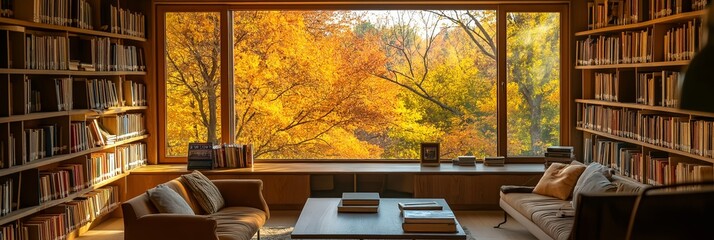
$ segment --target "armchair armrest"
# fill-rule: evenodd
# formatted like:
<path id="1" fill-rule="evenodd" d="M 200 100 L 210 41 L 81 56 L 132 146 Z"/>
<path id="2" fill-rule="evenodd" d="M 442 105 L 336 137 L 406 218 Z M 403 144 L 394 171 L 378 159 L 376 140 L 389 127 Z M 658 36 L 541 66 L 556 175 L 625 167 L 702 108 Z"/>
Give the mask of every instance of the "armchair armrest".
<path id="1" fill-rule="evenodd" d="M 533 186 L 526 186 L 508 185 L 504 185 L 500 187 L 500 191 L 504 193 L 504 194 L 513 193 L 531 193 L 535 187 Z"/>
<path id="2" fill-rule="evenodd" d="M 270 217 L 269 208 L 262 194 L 263 184 L 262 180 L 258 179 L 223 179 L 219 180 L 212 180 L 219 190 L 224 200 L 226 206 L 237 206 L 252 207 L 264 211 L 266 215 L 266 219 Z"/>
<path id="3" fill-rule="evenodd" d="M 211 239 L 218 239 L 216 232 L 217 225 L 216 221 L 208 216 L 202 215 L 157 214 L 151 214 L 138 218 L 133 226 L 130 226 L 125 229 L 126 239 L 170 239 L 174 240 Z"/>

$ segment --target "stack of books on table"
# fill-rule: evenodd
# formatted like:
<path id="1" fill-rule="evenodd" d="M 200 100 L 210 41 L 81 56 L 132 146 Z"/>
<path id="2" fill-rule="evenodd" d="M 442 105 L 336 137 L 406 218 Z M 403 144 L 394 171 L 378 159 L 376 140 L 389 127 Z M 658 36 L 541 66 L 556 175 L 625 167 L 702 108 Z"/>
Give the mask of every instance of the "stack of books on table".
<path id="1" fill-rule="evenodd" d="M 443 210 L 443 206 L 438 203 L 434 201 L 428 201 L 416 199 L 412 201 L 398 202 L 398 206 L 400 210 L 400 212 L 411 210 Z"/>
<path id="2" fill-rule="evenodd" d="M 475 166 L 476 158 L 475 156 L 458 156 L 458 157 L 452 160 L 452 162 L 454 165 L 461 166 Z"/>
<path id="3" fill-rule="evenodd" d="M 342 196 L 341 200 L 338 206 L 338 212 L 349 213 L 377 213 L 380 201 L 379 193 L 373 192 L 344 192 Z"/>
<path id="4" fill-rule="evenodd" d="M 487 166 L 503 166 L 505 163 L 505 157 L 503 156 L 498 156 L 496 157 L 485 157 L 484 160 L 484 165 Z"/>
<path id="5" fill-rule="evenodd" d="M 404 232 L 439 232 L 450 233 L 457 232 L 456 223 L 456 219 L 453 212 L 440 210 L 405 210 L 403 213 L 403 220 L 402 227 Z"/>
<path id="6" fill-rule="evenodd" d="M 574 148 L 571 146 L 551 146 L 547 148 L 545 154 L 545 168 L 547 168 L 554 162 L 566 164 L 570 164 L 574 159 L 575 161 Z"/>

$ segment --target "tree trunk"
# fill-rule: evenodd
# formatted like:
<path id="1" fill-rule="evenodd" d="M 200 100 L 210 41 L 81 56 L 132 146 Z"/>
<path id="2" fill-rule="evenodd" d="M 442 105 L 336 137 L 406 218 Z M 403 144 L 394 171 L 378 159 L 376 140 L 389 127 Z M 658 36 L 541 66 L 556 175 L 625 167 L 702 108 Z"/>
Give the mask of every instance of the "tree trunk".
<path id="1" fill-rule="evenodd" d="M 215 90 L 211 91 L 208 91 L 208 99 L 207 97 L 209 108 L 209 122 L 207 128 L 208 141 L 215 144 L 219 144 L 216 133 L 217 129 L 217 104 L 218 98 Z"/>

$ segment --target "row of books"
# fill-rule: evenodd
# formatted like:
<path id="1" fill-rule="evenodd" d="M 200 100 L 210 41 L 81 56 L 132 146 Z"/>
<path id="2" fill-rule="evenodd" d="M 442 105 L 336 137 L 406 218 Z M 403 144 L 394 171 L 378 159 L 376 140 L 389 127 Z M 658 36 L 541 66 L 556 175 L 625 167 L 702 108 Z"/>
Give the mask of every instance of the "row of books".
<path id="1" fill-rule="evenodd" d="M 653 62 L 653 56 L 652 30 L 650 28 L 639 31 L 626 31 L 619 34 L 621 35 L 605 36 L 590 36 L 586 39 L 576 41 L 576 61 L 578 66 L 640 63 Z"/>
<path id="2" fill-rule="evenodd" d="M 92 7 L 87 0 L 22 0 L 28 3 L 18 4 L 17 15 L 18 18 L 39 23 L 43 23 L 48 24 L 64 26 L 71 26 L 86 29 L 93 29 L 92 12 Z"/>
<path id="3" fill-rule="evenodd" d="M 115 136 L 108 136 L 106 140 L 106 144 L 112 144 L 116 141 L 126 140 L 134 137 L 139 136 L 144 134 L 146 130 L 144 115 L 141 113 L 128 113 L 114 116 L 106 117 L 102 117 L 102 124 L 108 132 Z"/>
<path id="4" fill-rule="evenodd" d="M 712 172 L 712 166 L 699 163 L 691 159 L 659 151 L 651 151 L 643 153 L 641 147 L 632 144 L 593 137 L 594 138 L 585 138 L 584 159 L 586 163 L 593 162 L 597 162 L 610 167 L 618 174 L 629 177 L 641 182 L 657 185 L 710 180 L 714 180 L 714 175 Z"/>
<path id="5" fill-rule="evenodd" d="M 606 107 L 595 105 L 583 104 L 578 113 L 579 117 L 578 126 L 584 128 L 631 139 L 650 144 L 680 151 L 706 157 L 714 157 L 713 153 L 714 145 L 714 121 L 710 120 L 696 119 L 691 119 L 688 117 L 683 117 L 660 115 L 653 114 L 646 111 Z"/>
<path id="6" fill-rule="evenodd" d="M 68 58 L 69 60 L 68 38 L 64 36 L 41 35 L 35 34 L 27 34 L 26 38 L 25 61 L 25 69 L 48 70 L 69 70 Z"/>
<path id="7" fill-rule="evenodd" d="M 11 82 L 13 93 L 13 114 L 19 115 L 40 112 L 45 112 L 66 111 L 76 109 L 86 109 L 103 110 L 114 107 L 127 106 L 146 106 L 146 88 L 144 84 L 135 81 L 123 80 L 94 79 L 80 78 L 68 78 L 34 79 L 29 76 L 25 76 L 21 78 L 14 78 Z M 47 81 L 53 84 L 42 84 Z"/>
<path id="8" fill-rule="evenodd" d="M 25 149 L 23 164 L 47 157 L 51 157 L 60 153 L 65 148 L 60 142 L 60 128 L 58 124 L 50 124 L 36 128 L 28 128 L 23 131 L 23 139 L 25 139 L 23 149 Z"/>
<path id="9" fill-rule="evenodd" d="M 13 1 L 15 0 L 1 0 L 0 3 L 0 17 L 13 17 L 14 15 L 14 10 L 13 12 L 14 7 L 13 6 Z"/>
<path id="10" fill-rule="evenodd" d="M 254 161 L 253 157 L 254 153 L 252 144 L 225 144 L 221 145 L 214 145 L 213 149 L 214 153 L 214 167 L 219 168 L 239 168 L 252 167 Z"/>
<path id="11" fill-rule="evenodd" d="M 676 95 L 677 88 L 679 83 L 680 74 L 679 72 L 665 71 L 658 72 L 640 73 L 636 80 L 636 103 L 653 106 L 674 107 L 678 107 L 678 103 L 679 101 Z"/>
<path id="12" fill-rule="evenodd" d="M 13 190 L 15 182 L 13 178 L 7 178 L 0 181 L 0 216 L 4 216 L 12 212 L 15 207 L 13 203 L 16 203 L 16 201 L 12 201 L 16 198 Z"/>
<path id="13" fill-rule="evenodd" d="M 694 19 L 677 27 L 674 27 L 667 31 L 664 36 L 664 61 L 670 61 L 689 60 L 693 58 L 695 54 L 703 47 L 706 42 L 702 40 L 704 36 L 702 29 L 702 20 L 698 19 Z"/>
<path id="14" fill-rule="evenodd" d="M 128 9 L 124 9 L 113 5 L 111 5 L 109 9 L 109 25 L 107 30 L 113 33 L 121 34 L 138 37 L 146 37 L 146 18 L 144 14 L 140 12 L 135 12 Z M 103 16 L 108 16 L 103 12 L 102 12 Z"/>
<path id="15" fill-rule="evenodd" d="M 118 161 L 124 164 L 123 172 L 125 172 L 138 168 L 147 164 L 147 145 L 144 143 L 132 143 L 134 144 L 121 145 L 116 148 L 116 157 Z"/>
<path id="16" fill-rule="evenodd" d="M 594 29 L 616 25 L 622 25 L 636 23 L 646 20 L 645 11 L 647 11 L 646 0 L 597 0 L 588 2 L 588 25 L 589 29 Z"/>
<path id="17" fill-rule="evenodd" d="M 0 169 L 13 167 L 14 166 L 18 165 L 18 164 L 15 152 L 16 152 L 16 141 L 14 136 L 11 132 L 7 141 L 7 146 L 4 141 L 0 141 L 0 156 L 7 156 L 7 158 L 5 159 L 0 159 Z"/>
<path id="18" fill-rule="evenodd" d="M 617 25 L 622 25 L 631 24 L 692 11 L 702 10 L 706 8 L 707 0 L 594 0 L 588 2 L 588 25 L 589 29 L 594 29 Z"/>
<path id="19" fill-rule="evenodd" d="M 88 150 L 92 148 L 105 145 L 104 136 L 109 135 L 106 131 L 101 128 L 96 119 L 94 119 L 87 121 L 75 121 L 71 122 L 70 127 L 70 142 L 69 147 L 71 153 L 80 152 Z"/>
<path id="20" fill-rule="evenodd" d="M 57 205 L 46 210 L 21 222 L 14 222 L 0 227 L 0 238 L 4 240 L 36 239 L 40 240 L 51 239 L 64 239 L 68 237 L 68 234 L 77 229 L 92 222 L 118 206 L 119 202 L 119 194 L 117 186 L 106 186 L 92 191 L 71 201 Z"/>
<path id="21" fill-rule="evenodd" d="M 144 71 L 145 69 L 143 48 L 132 46 L 126 46 L 122 44 L 114 42 L 111 38 L 105 37 L 96 37 L 74 36 L 69 38 L 69 43 L 72 48 L 78 51 L 72 51 L 69 56 L 69 70 L 96 71 Z"/>
<path id="22" fill-rule="evenodd" d="M 66 168 L 62 167 L 55 169 L 43 171 L 39 171 L 39 177 L 40 203 L 42 203 L 58 199 L 65 198 L 70 194 L 84 188 L 85 187 L 79 183 L 84 183 L 82 167 L 80 164 L 74 164 Z"/>
<path id="23" fill-rule="evenodd" d="M 618 75 L 614 73 L 610 73 L 596 72 L 594 82 L 594 99 L 598 100 L 618 102 L 619 92 L 620 91 L 619 87 L 620 85 Z"/>

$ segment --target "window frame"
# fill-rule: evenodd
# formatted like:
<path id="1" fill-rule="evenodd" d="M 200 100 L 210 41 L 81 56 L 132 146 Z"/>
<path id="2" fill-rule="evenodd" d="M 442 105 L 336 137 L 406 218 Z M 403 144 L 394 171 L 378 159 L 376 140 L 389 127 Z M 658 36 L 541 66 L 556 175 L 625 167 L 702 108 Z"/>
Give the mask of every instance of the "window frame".
<path id="1" fill-rule="evenodd" d="M 570 61 L 570 3 L 566 1 L 558 2 L 529 2 L 525 4 L 483 4 L 476 2 L 454 2 L 450 3 L 426 2 L 403 3 L 349 2 L 279 2 L 275 3 L 265 2 L 250 2 L 210 3 L 202 4 L 194 2 L 187 4 L 174 2 L 159 1 L 155 3 L 157 80 L 158 101 L 157 128 L 158 164 L 186 163 L 188 158 L 166 156 L 166 87 L 165 36 L 166 12 L 218 12 L 221 16 L 221 52 L 220 56 L 221 66 L 221 101 L 221 137 L 227 143 L 234 143 L 233 135 L 235 131 L 233 115 L 234 110 L 233 71 L 233 61 L 232 37 L 233 11 L 248 10 L 405 10 L 450 9 L 497 10 L 497 142 L 497 155 L 506 156 L 507 163 L 544 163 L 544 156 L 507 156 L 507 125 L 506 84 L 507 80 L 506 63 L 506 38 L 507 28 L 505 20 L 507 12 L 560 12 L 560 75 L 560 133 L 559 140 L 561 145 L 570 145 L 571 141 L 572 105 L 569 100 L 572 99 L 571 88 Z M 260 159 L 261 162 L 352 162 L 358 163 L 377 162 L 418 162 L 419 159 Z"/>

